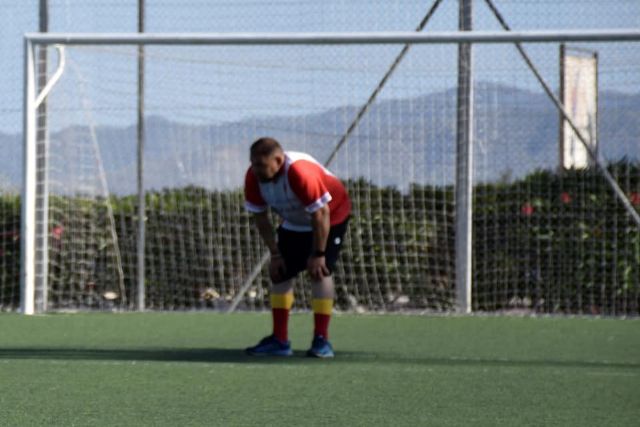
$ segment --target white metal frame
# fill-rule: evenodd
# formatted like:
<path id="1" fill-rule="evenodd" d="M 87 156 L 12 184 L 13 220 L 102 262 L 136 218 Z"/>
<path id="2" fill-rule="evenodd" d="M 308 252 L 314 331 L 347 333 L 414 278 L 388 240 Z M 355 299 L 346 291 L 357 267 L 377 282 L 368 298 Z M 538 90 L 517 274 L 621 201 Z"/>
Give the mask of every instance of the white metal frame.
<path id="1" fill-rule="evenodd" d="M 21 311 L 25 314 L 35 314 L 36 272 L 36 239 L 35 228 L 36 198 L 36 120 L 37 100 L 45 100 L 46 93 L 36 95 L 35 45 L 103 45 L 108 44 L 127 45 L 274 45 L 371 44 L 509 43 L 538 42 L 575 42 L 640 41 L 640 29 L 618 29 L 614 30 L 566 31 L 562 30 L 493 32 L 478 31 L 417 33 L 412 32 L 312 33 L 105 33 L 25 33 L 24 48 L 24 172 L 21 236 Z M 457 298 L 461 306 L 457 309 L 462 312 L 469 312 L 471 308 L 471 256 L 465 258 L 465 266 L 457 266 L 457 289 L 465 293 Z M 615 182 L 608 180 L 634 220 L 640 225 L 640 218 Z M 472 240 L 456 232 L 456 239 L 464 239 L 463 245 L 469 249 Z M 471 215 L 472 209 L 471 200 L 466 200 L 467 215 Z M 42 277 L 44 290 L 46 296 L 46 277 Z M 48 91 L 54 84 L 47 84 Z"/>
<path id="2" fill-rule="evenodd" d="M 433 44 L 450 43 L 516 43 L 523 42 L 638 41 L 640 37 L 640 29 L 617 29 L 615 30 L 591 30 L 585 31 L 573 30 L 517 31 L 503 32 L 487 31 L 419 33 L 413 32 L 360 32 L 338 33 L 334 32 L 318 33 L 26 33 L 25 37 L 27 41 L 36 44 L 93 45 L 109 44 L 132 45 L 272 45 L 299 44 Z"/>
<path id="3" fill-rule="evenodd" d="M 36 235 L 37 181 L 36 111 L 46 98 L 62 75 L 66 64 L 63 45 L 55 45 L 58 52 L 58 67 L 40 93 L 36 95 L 35 49 L 27 38 L 25 44 L 25 83 L 24 106 L 25 110 L 24 125 L 24 178 L 22 199 L 21 228 L 21 309 L 24 314 L 34 314 L 36 310 L 35 297 L 37 285 L 40 289 L 43 301 L 41 308 L 45 312 L 48 292 L 47 278 L 48 274 L 48 241 L 47 232 L 45 228 L 42 236 Z M 45 170 L 45 178 L 42 184 L 42 220 L 45 225 L 48 221 L 48 188 L 47 175 Z M 39 251 L 41 270 L 36 270 L 36 257 Z M 38 249 L 36 243 L 39 236 L 42 240 L 42 247 Z M 45 145 L 44 154 L 47 155 L 47 146 L 48 142 L 45 138 Z"/>

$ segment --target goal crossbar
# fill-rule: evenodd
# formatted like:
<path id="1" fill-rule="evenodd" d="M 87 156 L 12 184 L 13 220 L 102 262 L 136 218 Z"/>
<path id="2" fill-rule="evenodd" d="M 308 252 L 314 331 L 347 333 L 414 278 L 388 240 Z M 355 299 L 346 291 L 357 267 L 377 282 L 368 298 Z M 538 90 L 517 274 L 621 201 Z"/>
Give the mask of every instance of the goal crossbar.
<path id="1" fill-rule="evenodd" d="M 467 43 L 559 42 L 600 41 L 640 41 L 640 29 L 608 29 L 604 30 L 578 31 L 572 30 L 520 31 L 505 32 L 501 31 L 439 32 L 420 33 L 412 32 L 352 32 L 300 33 L 112 33 L 25 33 L 25 39 L 34 44 L 97 45 L 104 44 L 141 45 L 264 45 L 293 44 L 404 44 L 409 43 L 422 44 Z"/>

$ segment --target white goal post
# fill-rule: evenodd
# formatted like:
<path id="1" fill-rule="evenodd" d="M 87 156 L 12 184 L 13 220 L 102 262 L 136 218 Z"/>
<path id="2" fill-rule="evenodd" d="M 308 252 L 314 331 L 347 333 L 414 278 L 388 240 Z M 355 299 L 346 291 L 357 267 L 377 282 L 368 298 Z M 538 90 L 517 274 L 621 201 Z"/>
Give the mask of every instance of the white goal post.
<path id="1" fill-rule="evenodd" d="M 33 314 L 46 308 L 48 284 L 48 264 L 49 240 L 47 227 L 48 193 L 47 171 L 38 171 L 37 132 L 37 112 L 39 103 L 46 99 L 58 79 L 64 72 L 64 48 L 68 46 L 244 46 L 277 45 L 319 46 L 334 45 L 389 45 L 496 44 L 594 42 L 640 42 L 640 29 L 623 30 L 562 31 L 464 32 L 435 32 L 425 33 L 403 32 L 339 33 L 186 33 L 167 34 L 105 33 L 86 34 L 50 33 L 46 34 L 30 33 L 25 35 L 24 104 L 24 183 L 22 200 L 21 251 L 21 311 L 25 314 Z M 37 93 L 36 48 L 46 46 L 60 46 L 60 70 L 50 77 L 50 83 L 41 93 Z M 457 310 L 464 313 L 472 312 L 472 257 L 464 257 L 465 265 L 456 265 Z M 612 192 L 636 226 L 640 228 L 640 217 L 626 190 L 622 189 L 603 163 L 596 158 L 596 153 L 591 153 Z M 460 223 L 455 231 L 456 251 L 472 252 L 472 222 Z M 104 193 L 100 198 L 106 200 L 106 227 L 114 246 L 118 247 L 115 223 L 104 176 L 101 183 Z M 474 211 L 470 188 L 465 188 L 465 181 L 474 182 L 470 175 L 468 180 L 456 183 L 456 206 L 467 206 L 469 218 Z M 558 99 L 553 98 L 555 105 L 565 117 L 584 144 L 586 140 L 571 123 Z M 118 270 L 122 271 L 121 253 L 117 249 L 113 255 Z M 137 284 L 144 285 L 144 269 L 137 271 Z M 42 230 L 38 235 L 38 221 L 45 221 Z M 138 218 L 140 227 L 145 227 L 145 218 Z M 252 266 L 258 273 L 260 264 Z M 38 298 L 45 305 L 38 307 Z M 138 289 L 139 295 L 145 289 Z M 99 159 L 99 150 L 95 151 Z"/>

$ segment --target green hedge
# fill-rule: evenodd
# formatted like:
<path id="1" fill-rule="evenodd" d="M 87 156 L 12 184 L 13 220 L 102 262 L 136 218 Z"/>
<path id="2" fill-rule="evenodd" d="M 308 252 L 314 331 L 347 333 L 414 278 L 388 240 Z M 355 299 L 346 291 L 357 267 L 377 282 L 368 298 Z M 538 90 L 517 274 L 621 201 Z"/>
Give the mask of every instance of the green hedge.
<path id="1" fill-rule="evenodd" d="M 475 310 L 523 310 L 548 313 L 639 314 L 640 288 L 640 232 L 599 172 L 590 170 L 558 173 L 540 170 L 516 181 L 476 185 L 474 199 L 474 244 L 473 298 Z M 402 191 L 359 179 L 346 182 L 355 207 L 336 276 L 339 309 L 410 309 L 453 310 L 455 298 L 454 187 L 415 184 Z M 147 303 L 151 309 L 182 309 L 225 308 L 264 251 L 244 207 L 241 191 L 212 192 L 201 188 L 189 187 L 147 193 L 146 268 Z M 51 308 L 130 308 L 135 307 L 137 212 L 135 196 L 109 198 L 114 218 L 110 218 L 106 201 L 57 196 L 51 198 L 50 304 Z M 0 199 L 1 253 L 0 307 L 14 309 L 19 303 L 19 199 L 3 195 Z M 636 208 L 640 208 L 640 165 L 623 161 L 608 166 Z M 243 302 L 244 308 L 263 308 L 267 306 L 268 275 L 262 274 Z M 298 307 L 308 307 L 309 287 L 299 283 L 296 287 Z M 112 232 L 115 225 L 121 262 L 117 260 Z M 107 291 L 118 297 L 104 298 Z"/>
<path id="2" fill-rule="evenodd" d="M 478 185 L 475 190 L 474 241 L 474 299 L 478 308 L 491 310 L 519 306 L 545 312 L 591 313 L 621 314 L 628 313 L 638 314 L 640 283 L 640 231 L 602 176 L 597 170 L 559 172 L 539 171 L 511 184 Z M 630 199 L 636 210 L 640 210 L 640 167 L 636 164 L 621 160 L 608 168 Z"/>

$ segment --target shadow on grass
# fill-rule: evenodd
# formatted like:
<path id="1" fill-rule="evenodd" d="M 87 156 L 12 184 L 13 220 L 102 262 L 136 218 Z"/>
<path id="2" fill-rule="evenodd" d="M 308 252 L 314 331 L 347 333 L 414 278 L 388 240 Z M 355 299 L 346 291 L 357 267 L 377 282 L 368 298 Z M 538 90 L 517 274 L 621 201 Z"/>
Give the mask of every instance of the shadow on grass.
<path id="1" fill-rule="evenodd" d="M 0 360 L 64 360 L 68 361 L 81 360 L 168 362 L 233 363 L 322 363 L 323 361 L 305 357 L 305 351 L 295 351 L 293 358 L 248 356 L 240 349 L 195 348 L 177 349 L 148 348 L 134 349 L 97 349 L 75 348 L 0 348 Z M 521 360 L 450 357 L 431 357 L 427 354 L 424 358 L 407 357 L 397 354 L 348 351 L 340 351 L 334 359 L 324 362 L 333 363 L 345 363 L 402 364 L 424 366 L 454 366 L 548 368 L 609 368 L 640 369 L 640 363 L 627 363 L 603 361 L 565 360 Z"/>

